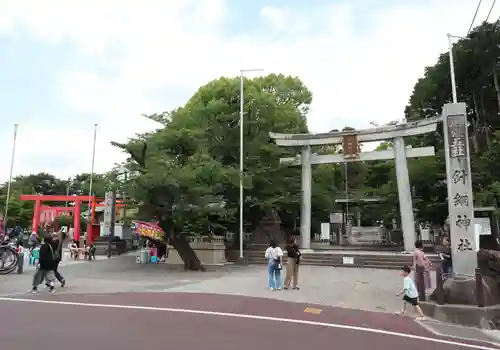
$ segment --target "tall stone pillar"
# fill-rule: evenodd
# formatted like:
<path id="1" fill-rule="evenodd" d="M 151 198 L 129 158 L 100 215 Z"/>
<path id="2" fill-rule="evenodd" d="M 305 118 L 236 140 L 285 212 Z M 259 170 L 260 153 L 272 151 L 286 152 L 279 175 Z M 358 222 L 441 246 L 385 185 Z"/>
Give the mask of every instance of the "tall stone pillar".
<path id="1" fill-rule="evenodd" d="M 448 198 L 449 216 L 449 224 L 453 262 L 453 272 L 457 275 L 474 276 L 477 265 L 477 244 L 475 235 L 474 224 L 473 194 L 472 185 L 466 111 L 466 103 L 451 103 L 443 106 L 443 127 L 444 135 Z"/>
<path id="2" fill-rule="evenodd" d="M 416 238 L 414 217 L 412 203 L 411 190 L 407 163 L 406 150 L 403 137 L 397 137 L 393 139 L 393 149 L 395 153 L 395 162 L 397 181 L 400 210 L 402 232 L 403 230 L 404 247 L 405 251 L 409 252 L 413 251 Z"/>
<path id="3" fill-rule="evenodd" d="M 312 180 L 311 171 L 312 173 L 311 164 L 311 148 L 307 146 L 302 149 L 301 154 L 302 171 L 301 173 L 302 177 L 301 184 L 302 189 L 301 214 L 301 222 L 300 245 L 301 249 L 311 249 L 311 196 Z"/>
<path id="4" fill-rule="evenodd" d="M 358 207 L 358 209 L 356 211 L 356 225 L 357 227 L 361 227 L 361 212 Z"/>

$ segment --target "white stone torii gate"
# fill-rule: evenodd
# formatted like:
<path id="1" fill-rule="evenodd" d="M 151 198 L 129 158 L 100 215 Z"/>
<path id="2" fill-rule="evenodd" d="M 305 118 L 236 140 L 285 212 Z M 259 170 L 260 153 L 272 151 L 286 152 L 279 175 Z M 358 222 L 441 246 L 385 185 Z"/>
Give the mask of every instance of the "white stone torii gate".
<path id="1" fill-rule="evenodd" d="M 412 251 L 416 236 L 410 184 L 407 163 L 407 158 L 415 158 L 435 155 L 434 147 L 406 148 L 404 142 L 404 137 L 419 135 L 435 131 L 440 118 L 434 118 L 410 123 L 354 131 L 334 132 L 318 134 L 292 134 L 270 133 L 270 137 L 275 141 L 278 146 L 289 147 L 301 147 L 301 154 L 291 158 L 282 158 L 279 162 L 291 165 L 302 165 L 301 235 L 301 249 L 311 249 L 310 235 L 311 231 L 311 165 L 316 164 L 341 163 L 350 162 L 395 159 L 397 182 L 405 251 Z M 392 149 L 372 152 L 359 152 L 358 146 L 360 142 L 384 141 L 392 140 L 393 145 Z M 330 145 L 343 144 L 344 154 L 317 155 L 311 153 L 311 146 Z"/>

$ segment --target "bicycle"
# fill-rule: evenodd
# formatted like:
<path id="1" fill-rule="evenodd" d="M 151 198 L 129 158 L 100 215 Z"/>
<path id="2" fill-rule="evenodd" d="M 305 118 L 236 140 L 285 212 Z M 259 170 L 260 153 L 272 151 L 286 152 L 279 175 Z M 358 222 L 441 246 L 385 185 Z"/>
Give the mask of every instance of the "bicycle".
<path id="1" fill-rule="evenodd" d="M 6 275 L 12 272 L 16 269 L 18 262 L 19 258 L 16 249 L 16 242 L 11 240 L 7 240 L 3 237 L 0 237 L 0 275 Z"/>

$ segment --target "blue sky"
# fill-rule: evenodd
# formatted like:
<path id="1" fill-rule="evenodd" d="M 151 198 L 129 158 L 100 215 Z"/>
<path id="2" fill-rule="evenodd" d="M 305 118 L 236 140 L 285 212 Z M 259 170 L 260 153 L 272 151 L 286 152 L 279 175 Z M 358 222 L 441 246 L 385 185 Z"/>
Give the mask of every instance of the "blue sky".
<path id="1" fill-rule="evenodd" d="M 317 0 L 271 1 L 187 0 L 181 4 L 159 0 L 129 1 L 2 0 L 0 6 L 0 147 L 3 155 L 0 167 L 0 181 L 8 178 L 13 123 L 19 123 L 19 129 L 14 174 L 47 171 L 63 177 L 90 170 L 93 124 L 99 123 L 96 171 L 104 171 L 124 158 L 108 144 L 112 140 L 121 140 L 157 126 L 140 118 L 139 114 L 171 109 L 185 102 L 199 86 L 220 75 L 236 75 L 241 68 L 262 67 L 266 73 L 298 74 L 314 93 L 314 101 L 308 121 L 310 129 L 317 132 L 350 125 L 358 128 L 367 127 L 372 119 L 381 123 L 402 118 L 404 106 L 415 82 L 422 74 L 425 66 L 433 64 L 439 53 L 446 50 L 446 32 L 462 36 L 467 29 L 476 4 L 468 0 L 435 0 L 415 1 L 375 0 L 337 1 Z M 381 112 L 376 106 L 389 95 L 392 103 Z M 484 16 L 492 0 L 485 0 L 479 16 Z M 365 103 L 358 103 L 362 94 Z"/>

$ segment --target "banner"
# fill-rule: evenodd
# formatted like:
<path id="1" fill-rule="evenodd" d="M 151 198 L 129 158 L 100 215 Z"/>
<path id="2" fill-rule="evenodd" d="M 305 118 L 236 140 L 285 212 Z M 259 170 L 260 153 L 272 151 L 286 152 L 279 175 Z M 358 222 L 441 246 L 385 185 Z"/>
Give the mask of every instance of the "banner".
<path id="1" fill-rule="evenodd" d="M 135 222 L 135 228 L 136 234 L 140 235 L 140 236 L 163 242 L 164 240 L 164 232 L 160 227 L 153 223 L 143 222 Z"/>

